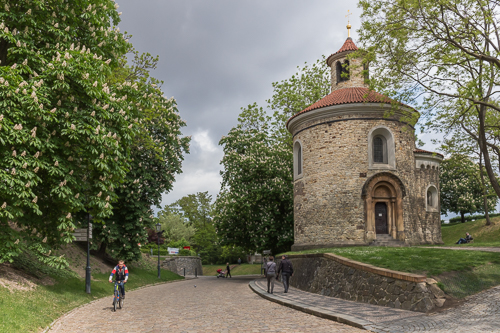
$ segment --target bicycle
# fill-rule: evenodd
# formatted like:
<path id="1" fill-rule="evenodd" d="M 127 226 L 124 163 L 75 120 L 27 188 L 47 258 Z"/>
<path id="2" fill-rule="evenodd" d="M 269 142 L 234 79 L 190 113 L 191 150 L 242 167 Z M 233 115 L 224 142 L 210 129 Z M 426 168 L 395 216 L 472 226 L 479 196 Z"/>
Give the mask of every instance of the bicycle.
<path id="1" fill-rule="evenodd" d="M 116 312 L 117 305 L 121 310 L 123 307 L 124 301 L 122 296 L 121 298 L 120 287 L 121 286 L 125 285 L 123 281 L 115 281 L 114 288 L 113 310 L 114 311 Z"/>

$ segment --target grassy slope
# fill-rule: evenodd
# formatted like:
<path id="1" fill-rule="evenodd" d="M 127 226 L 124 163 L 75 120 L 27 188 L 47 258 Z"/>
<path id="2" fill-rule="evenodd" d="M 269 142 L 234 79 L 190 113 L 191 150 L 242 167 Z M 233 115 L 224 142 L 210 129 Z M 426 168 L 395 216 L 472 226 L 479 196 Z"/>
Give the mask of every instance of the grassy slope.
<path id="1" fill-rule="evenodd" d="M 456 245 L 462 247 L 473 246 L 471 247 L 492 246 L 500 246 L 500 217 L 491 218 L 493 225 L 486 227 L 484 219 L 463 223 L 459 223 L 447 225 L 442 225 L 442 238 L 446 246 L 454 246 L 458 239 L 465 237 L 465 233 L 469 232 L 474 239 L 474 244 L 466 244 Z"/>
<path id="2" fill-rule="evenodd" d="M 288 254 L 309 253 L 334 253 L 351 259 L 381 267 L 399 271 L 424 274 L 435 278 L 442 283 L 442 288 L 451 295 L 460 298 L 482 291 L 500 283 L 500 254 L 496 253 L 477 251 L 462 251 L 416 247 L 397 248 L 377 247 L 351 247 L 347 248 L 316 249 L 297 252 L 288 252 Z M 494 225 L 485 227 L 485 220 L 442 226 L 443 240 L 446 246 L 466 247 L 471 246 L 500 246 L 500 216 L 492 219 Z M 465 236 L 465 232 L 470 232 L 474 239 L 474 243 L 465 245 L 454 245 L 458 239 Z"/>
<path id="3" fill-rule="evenodd" d="M 260 264 L 242 264 L 237 266 L 231 270 L 231 275 L 234 276 L 241 275 L 260 274 Z M 203 265 L 203 275 L 208 276 L 215 275 L 213 276 L 217 275 L 217 269 L 221 269 L 225 271 L 226 265 Z"/>
<path id="4" fill-rule="evenodd" d="M 98 298 L 106 296 L 112 297 L 113 287 L 108 281 L 109 273 L 93 274 L 91 289 L 92 293 L 89 295 L 85 293 L 85 284 L 84 279 L 69 276 L 65 278 L 56 275 L 52 275 L 56 282 L 53 286 L 38 286 L 34 292 L 18 291 L 11 293 L 5 288 L 0 288 L 0 310 L 2 317 L 0 324 L 0 332 L 37 332 L 49 325 L 52 321 L 74 308 Z M 154 283 L 175 280 L 183 278 L 167 270 L 162 270 L 160 282 L 157 277 L 157 271 L 129 266 L 130 278 L 126 285 L 127 290 Z"/>

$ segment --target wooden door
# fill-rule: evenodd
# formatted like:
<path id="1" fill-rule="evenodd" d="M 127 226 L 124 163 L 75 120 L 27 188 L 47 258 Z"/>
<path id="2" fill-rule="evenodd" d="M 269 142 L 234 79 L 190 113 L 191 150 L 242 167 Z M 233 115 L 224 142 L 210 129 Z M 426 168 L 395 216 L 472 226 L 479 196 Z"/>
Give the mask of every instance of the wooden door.
<path id="1" fill-rule="evenodd" d="M 386 203 L 381 202 L 377 202 L 375 206 L 375 220 L 376 234 L 388 234 L 387 217 L 387 207 Z"/>

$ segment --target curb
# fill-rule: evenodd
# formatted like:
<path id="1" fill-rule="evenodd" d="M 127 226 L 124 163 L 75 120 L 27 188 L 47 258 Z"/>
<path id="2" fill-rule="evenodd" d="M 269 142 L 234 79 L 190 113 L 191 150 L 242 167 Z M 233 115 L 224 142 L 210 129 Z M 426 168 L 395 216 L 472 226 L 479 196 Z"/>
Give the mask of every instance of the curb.
<path id="1" fill-rule="evenodd" d="M 345 314 L 331 311 L 325 309 L 312 306 L 300 302 L 294 301 L 286 301 L 277 296 L 274 296 L 274 294 L 269 294 L 265 293 L 261 288 L 256 285 L 256 280 L 249 282 L 250 289 L 263 298 L 281 305 L 289 307 L 293 309 L 297 310 L 326 319 L 334 321 L 351 326 L 362 329 L 369 330 L 368 326 L 375 325 L 372 322 L 359 318 Z"/>
<path id="2" fill-rule="evenodd" d="M 103 299 L 104 298 L 109 297 L 109 294 L 108 296 L 104 296 L 100 298 L 95 299 L 89 302 L 72 309 L 69 311 L 65 313 L 56 319 L 44 329 L 41 333 L 46 333 L 50 331 L 56 323 L 65 317 L 78 310 L 79 309 L 94 303 Z M 184 279 L 180 279 L 171 281 L 167 281 L 158 283 L 155 283 L 131 289 L 128 292 L 134 291 L 142 289 L 160 285 L 184 281 L 195 279 L 197 279 L 193 277 L 185 277 Z"/>

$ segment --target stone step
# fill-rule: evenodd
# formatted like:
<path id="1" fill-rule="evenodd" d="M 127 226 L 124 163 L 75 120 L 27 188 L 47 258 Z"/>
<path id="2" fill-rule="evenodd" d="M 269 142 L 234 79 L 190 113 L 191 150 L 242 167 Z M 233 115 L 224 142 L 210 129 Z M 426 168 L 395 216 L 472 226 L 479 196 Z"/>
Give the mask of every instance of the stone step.
<path id="1" fill-rule="evenodd" d="M 404 244 L 405 243 L 395 239 L 391 236 L 387 234 L 377 234 L 376 239 L 369 245 L 372 246 L 383 246 L 394 247 L 398 247 L 407 246 Z"/>

